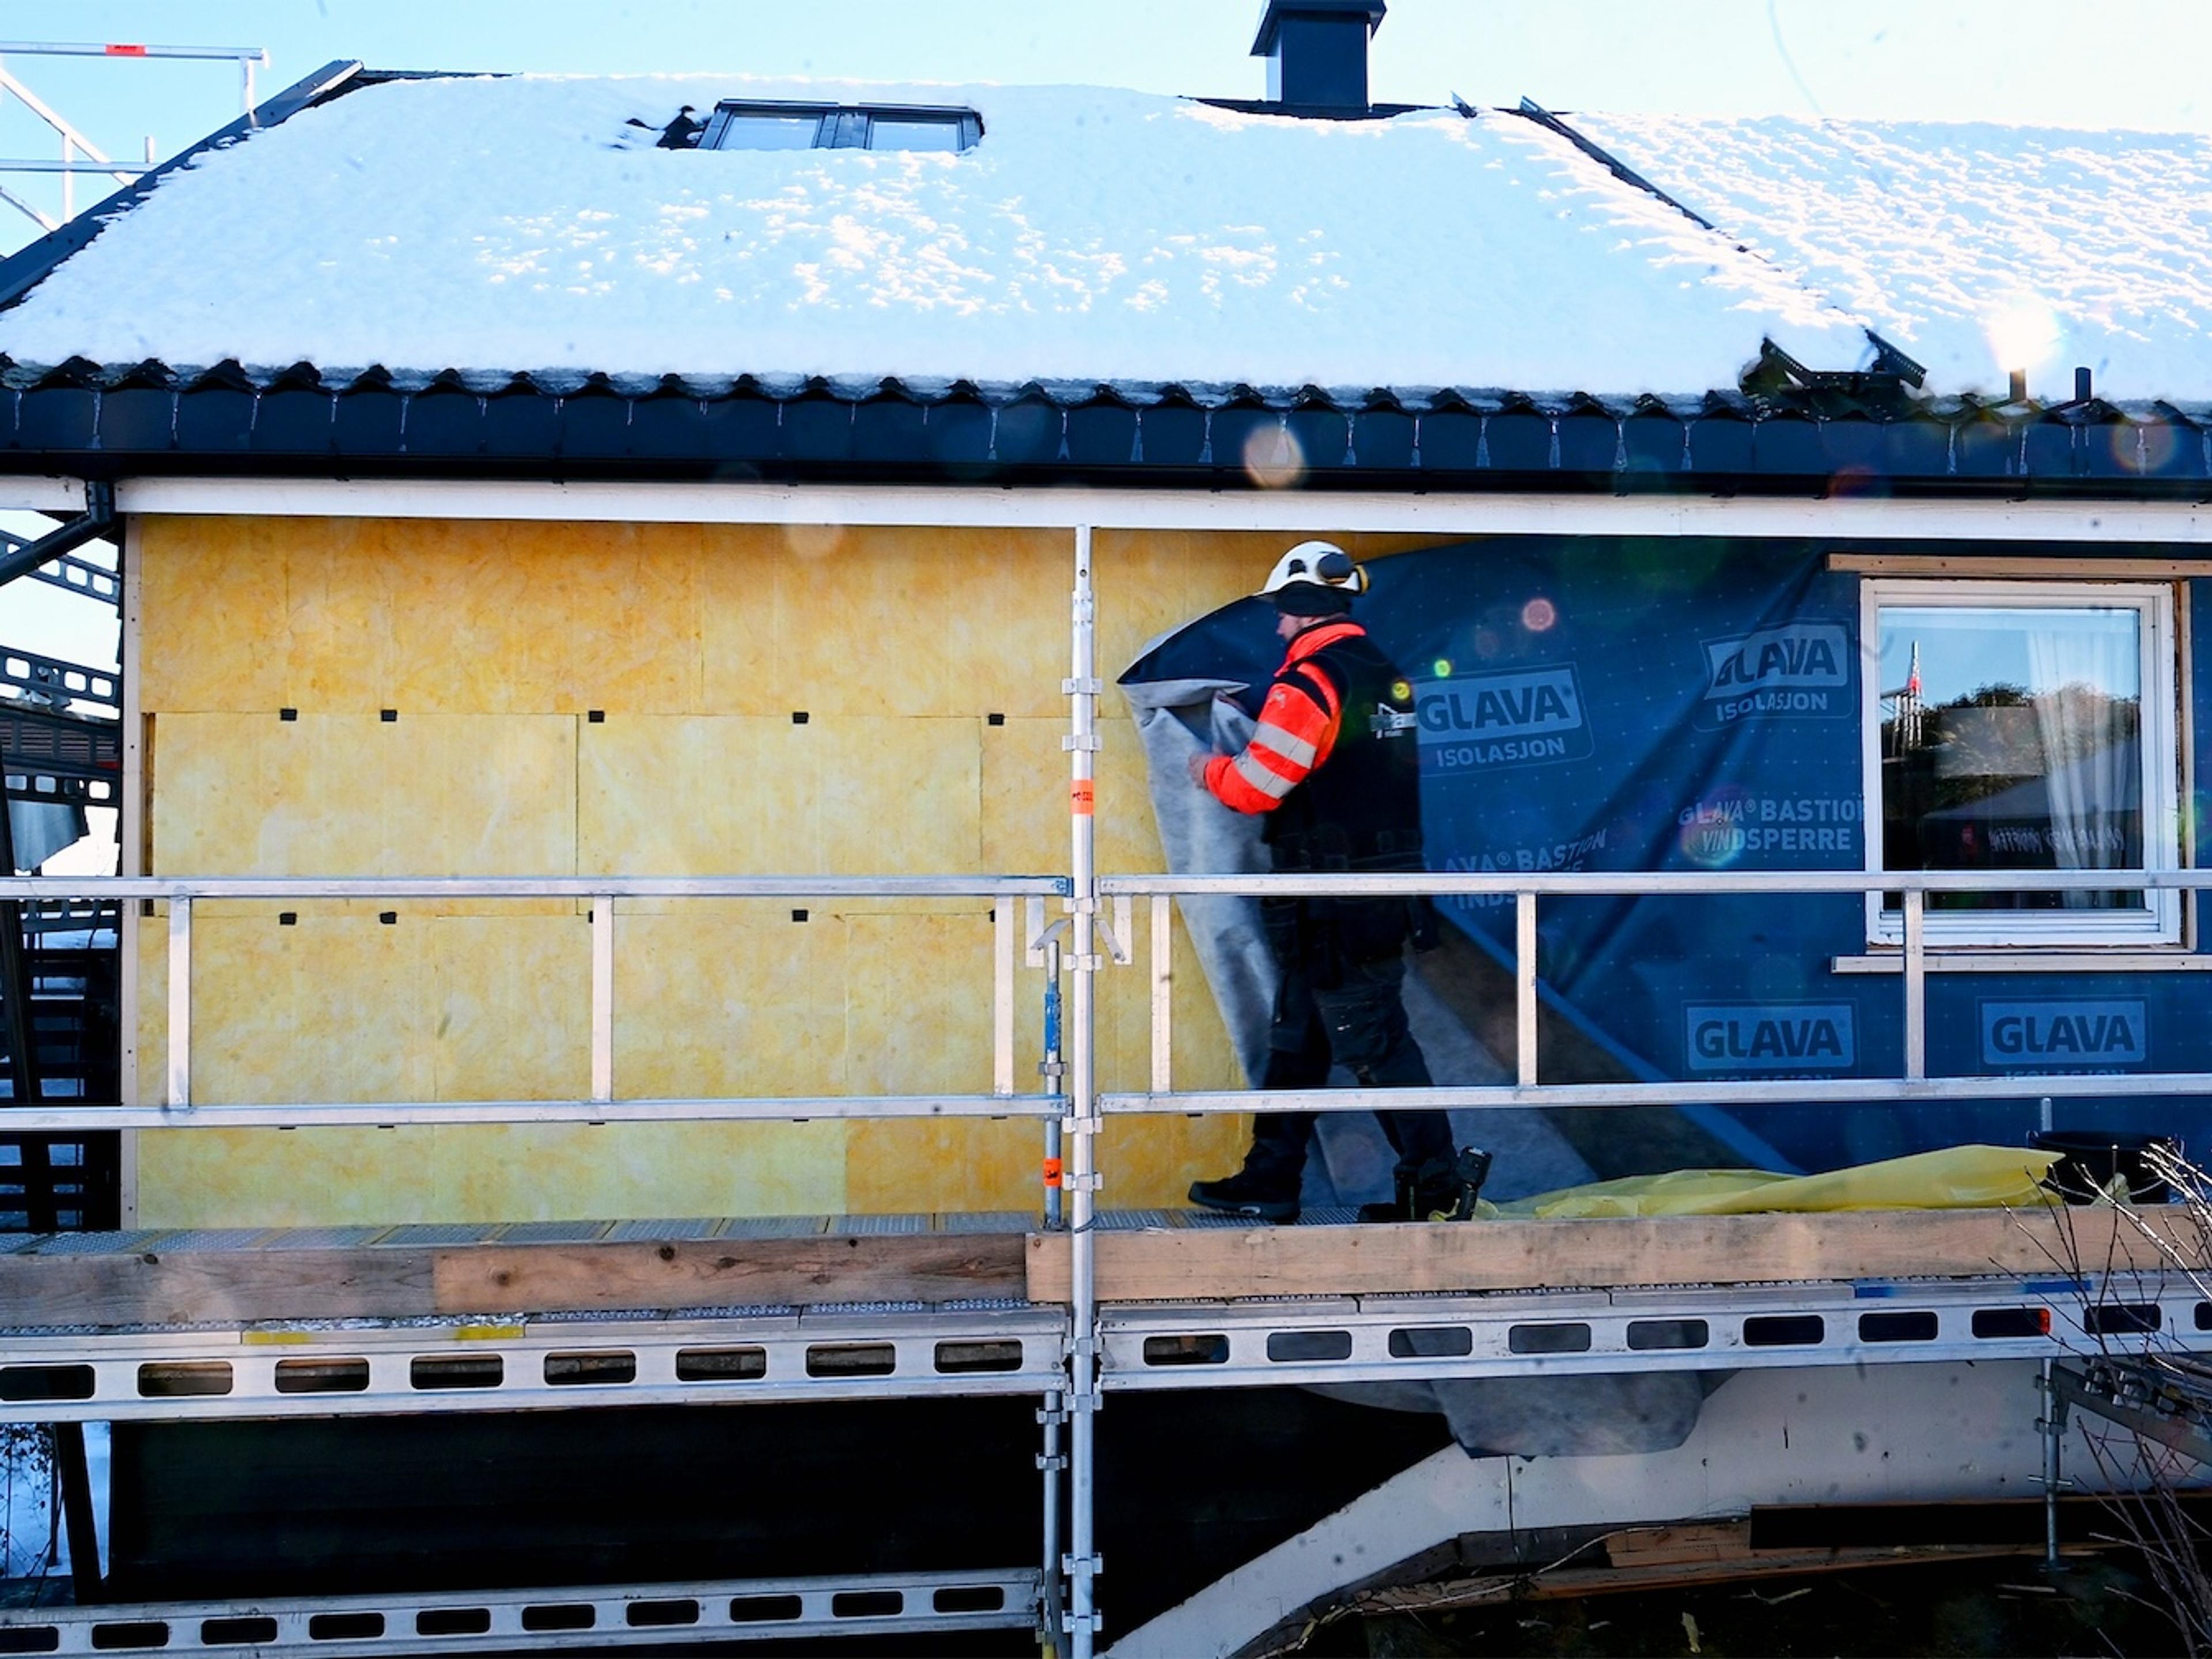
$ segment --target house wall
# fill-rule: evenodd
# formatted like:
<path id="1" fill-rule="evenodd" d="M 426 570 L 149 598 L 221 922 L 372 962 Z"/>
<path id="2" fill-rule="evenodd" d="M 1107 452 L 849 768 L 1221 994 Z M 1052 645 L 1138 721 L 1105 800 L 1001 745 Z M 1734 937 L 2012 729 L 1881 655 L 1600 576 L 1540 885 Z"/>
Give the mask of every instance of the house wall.
<path id="1" fill-rule="evenodd" d="M 146 731 L 145 866 L 151 874 L 375 875 L 1054 872 L 1066 868 L 1069 538 L 1055 532 L 173 517 L 143 522 L 140 699 Z M 138 1219 L 154 1226 L 1024 1209 L 1036 1205 L 1040 1128 L 1033 1121 L 844 1124 L 512 1125 L 145 1133 L 138 1147 Z M 575 1097 L 588 1093 L 588 923 L 576 902 L 204 903 L 195 910 L 194 1097 L 219 1102 Z M 989 1087 L 990 926 L 986 902 L 710 902 L 627 903 L 617 922 L 615 1076 L 619 1096 L 981 1091 Z M 1146 533 L 1097 538 L 1098 662 L 1110 677 L 1154 635 L 1249 589 L 1283 544 L 1280 537 Z M 1111 1204 L 1178 1202 L 1190 1178 L 1234 1166 L 1245 1122 L 1175 1117 L 1114 1123 L 1103 1148 Z M 1099 867 L 1155 871 L 1160 858 L 1128 712 L 1109 693 L 1097 770 Z M 1104 975 L 1098 1015 L 1103 1086 L 1142 1087 L 1150 1034 L 1146 975 L 1137 968 Z M 1235 1085 L 1225 1034 L 1199 975 L 1184 972 L 1176 990 L 1178 1086 Z M 166 1011 L 165 928 L 141 927 L 139 1099 L 158 1099 Z M 1042 975 L 1018 976 L 1018 1073 L 1026 1087 L 1040 1041 Z"/>

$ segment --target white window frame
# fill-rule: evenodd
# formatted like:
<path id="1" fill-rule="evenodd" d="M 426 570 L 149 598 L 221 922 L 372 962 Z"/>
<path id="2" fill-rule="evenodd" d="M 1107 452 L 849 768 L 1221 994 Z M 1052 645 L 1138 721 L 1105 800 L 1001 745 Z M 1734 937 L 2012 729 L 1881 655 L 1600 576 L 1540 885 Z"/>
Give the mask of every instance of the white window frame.
<path id="1" fill-rule="evenodd" d="M 2100 606 L 2137 611 L 2142 672 L 2140 726 L 2145 868 L 2161 870 L 2179 868 L 2179 827 L 2183 790 L 2179 763 L 2176 595 L 2172 583 L 1868 578 L 1861 582 L 1861 707 L 1865 868 L 1882 872 L 1881 726 L 1879 615 L 1884 606 L 1946 607 L 1960 609 Z M 1930 906 L 1925 910 L 1923 939 L 1929 947 L 2055 947 L 2180 945 L 2183 909 L 2178 891 L 2152 890 L 2142 909 L 1942 912 Z M 1883 895 L 1877 890 L 1866 895 L 1866 934 L 1870 945 L 1901 945 L 1901 916 L 1882 908 Z"/>

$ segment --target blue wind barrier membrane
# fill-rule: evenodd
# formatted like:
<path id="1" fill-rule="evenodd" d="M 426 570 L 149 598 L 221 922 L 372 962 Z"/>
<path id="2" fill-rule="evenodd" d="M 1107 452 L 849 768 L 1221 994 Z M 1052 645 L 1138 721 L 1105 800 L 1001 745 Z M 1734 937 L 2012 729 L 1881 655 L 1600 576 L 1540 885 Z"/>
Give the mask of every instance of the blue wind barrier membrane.
<path id="1" fill-rule="evenodd" d="M 1826 544 L 1692 538 L 1500 538 L 1376 558 L 1357 614 L 1412 684 L 1419 709 L 1428 866 L 1453 872 L 1863 870 L 1864 864 L 1858 575 L 1826 568 Z M 1859 895 L 1546 898 L 1540 908 L 1543 998 L 1585 1042 L 1546 1059 L 1544 1081 L 1896 1078 L 1902 1073 L 1902 976 L 1836 975 L 1832 959 L 1868 950 Z M 2055 1103 L 2060 1126 L 2160 1132 L 2206 1145 L 2207 1100 L 2132 1097 L 2124 1078 L 2150 1071 L 2212 1071 L 2212 1029 L 2194 973 L 1941 974 L 1927 979 L 1929 1074 L 2021 1075 L 2021 1097 L 1994 1102 L 1682 1109 L 1681 1116 L 1750 1164 L 1791 1171 L 1826 1169 L 1964 1143 L 2021 1144 L 2038 1122 L 2037 1074 L 2112 1073 L 2112 1094 Z M 1250 688 L 1236 700 L 1254 713 L 1281 653 L 1269 602 L 1248 597 L 1197 619 L 1154 645 L 1120 678 L 1124 685 L 1231 679 Z M 2027 1053 L 1997 1040 L 1991 1007 L 2127 1036 L 2098 1051 Z M 1503 966 L 1512 963 L 1514 903 L 1503 896 L 1441 901 L 1445 921 Z M 2212 628 L 2193 630 L 2194 726 L 2212 727 Z"/>

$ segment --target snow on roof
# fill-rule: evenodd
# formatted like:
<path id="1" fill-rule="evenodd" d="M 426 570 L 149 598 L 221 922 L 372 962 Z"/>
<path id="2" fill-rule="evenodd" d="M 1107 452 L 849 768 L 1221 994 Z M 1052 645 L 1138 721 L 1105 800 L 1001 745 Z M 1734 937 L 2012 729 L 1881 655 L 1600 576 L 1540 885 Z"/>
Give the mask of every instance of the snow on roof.
<path id="1" fill-rule="evenodd" d="M 1869 355 L 1861 327 L 1774 268 L 1613 176 L 1558 136 L 1521 118 L 1426 112 L 1367 122 L 1304 121 L 1235 112 L 1190 100 L 1091 88 L 769 83 L 735 76 L 625 78 L 453 77 L 368 86 L 208 155 L 168 178 L 0 318 L 0 351 L 26 363 L 140 362 L 471 370 L 1203 382 L 1679 394 L 1733 387 L 1765 337 L 1814 368 L 1857 368 Z M 986 135 L 966 154 L 824 150 L 703 152 L 656 149 L 635 126 L 729 97 L 964 105 L 981 112 Z"/>
<path id="2" fill-rule="evenodd" d="M 2092 368 L 2098 393 L 2113 400 L 2212 398 L 2212 137 L 1984 125 L 1883 124 L 1575 114 L 1568 123 L 1630 167 L 1774 260 L 1928 367 L 1932 387 L 2002 393 L 2012 369 L 2027 369 L 2032 395 L 2070 398 L 2074 366 Z"/>

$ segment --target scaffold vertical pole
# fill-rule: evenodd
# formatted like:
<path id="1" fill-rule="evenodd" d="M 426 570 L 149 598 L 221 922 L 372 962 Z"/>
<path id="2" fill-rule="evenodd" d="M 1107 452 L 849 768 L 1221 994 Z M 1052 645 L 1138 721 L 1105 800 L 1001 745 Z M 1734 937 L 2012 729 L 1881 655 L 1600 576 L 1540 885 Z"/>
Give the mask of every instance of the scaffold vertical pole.
<path id="1" fill-rule="evenodd" d="M 2063 1571 L 2059 1539 L 2059 1493 L 2062 1482 L 2062 1446 L 2066 1419 L 2066 1407 L 2054 1389 L 2052 1360 L 2047 1358 L 2041 1360 L 2038 1384 L 2041 1398 L 2041 1412 L 2037 1425 L 2042 1436 L 2045 1534 L 2044 1570 L 2047 1575 Z"/>
<path id="2" fill-rule="evenodd" d="M 1042 1474 L 1042 1540 L 1044 1567 L 1041 1580 L 1042 1650 L 1050 1659 L 1061 1653 L 1066 1623 L 1063 1577 L 1059 1565 L 1062 1549 L 1062 1474 L 1068 1461 L 1063 1450 L 1060 1431 L 1067 1418 L 1062 1394 L 1047 1393 L 1036 1416 L 1042 1427 L 1042 1449 L 1036 1462 Z"/>
<path id="3" fill-rule="evenodd" d="M 1095 854 L 1095 757 L 1097 748 L 1095 617 L 1091 528 L 1080 525 L 1075 534 L 1075 577 L 1072 609 L 1072 672 L 1065 688 L 1071 699 L 1071 834 L 1072 918 L 1070 1007 L 1065 1041 L 1069 1066 L 1066 1177 L 1071 1260 L 1071 1386 L 1069 1395 L 1068 1632 L 1073 1659 L 1091 1659 L 1097 1626 L 1092 1582 L 1099 1566 L 1095 1548 L 1095 1422 L 1097 1407 L 1097 1332 L 1092 1233 L 1098 1179 L 1095 1160 L 1097 1118 L 1095 1036 L 1097 975 L 1104 960 L 1098 948 Z"/>
<path id="4" fill-rule="evenodd" d="M 1916 889 L 1902 893 L 1903 1077 L 1908 1080 L 1921 1080 L 1926 1078 L 1926 967 L 1924 927 L 1924 894 Z"/>
<path id="5" fill-rule="evenodd" d="M 1062 1037 L 1063 1014 L 1061 994 L 1062 951 L 1058 935 L 1048 935 L 1042 950 L 1045 978 L 1043 1056 L 1040 1069 L 1045 1088 L 1051 1092 L 1062 1092 L 1066 1073 Z M 1063 1121 L 1055 1116 L 1047 1121 L 1044 1152 L 1044 1224 L 1048 1231 L 1060 1231 L 1066 1226 Z"/>
<path id="6" fill-rule="evenodd" d="M 170 901 L 168 945 L 167 1105 L 181 1109 L 191 1106 L 192 900 L 176 896 Z"/>
<path id="7" fill-rule="evenodd" d="M 1532 891 L 1516 893 L 1516 1080 L 1524 1088 L 1539 1085 L 1539 1004 L 1537 985 L 1539 938 L 1536 894 Z"/>

